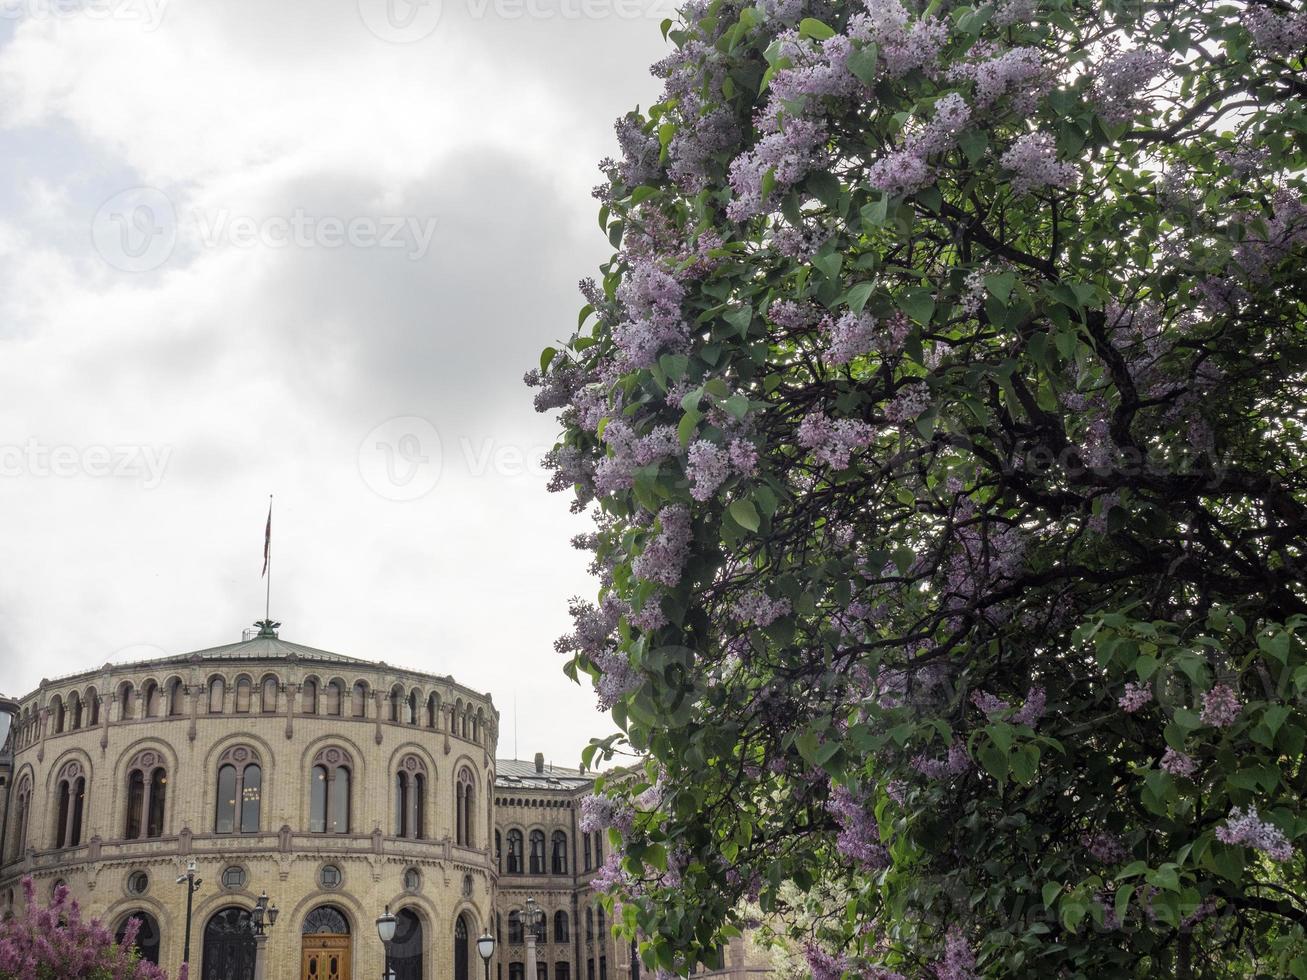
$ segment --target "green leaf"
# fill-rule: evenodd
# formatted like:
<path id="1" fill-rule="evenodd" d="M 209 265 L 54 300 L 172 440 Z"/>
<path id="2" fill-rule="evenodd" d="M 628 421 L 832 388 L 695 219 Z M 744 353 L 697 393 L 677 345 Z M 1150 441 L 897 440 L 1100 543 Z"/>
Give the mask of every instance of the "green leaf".
<path id="1" fill-rule="evenodd" d="M 799 23 L 800 37 L 811 38 L 821 42 L 834 36 L 836 31 L 821 21 L 814 18 L 805 18 Z"/>
<path id="2" fill-rule="evenodd" d="M 850 310 L 855 313 L 861 313 L 875 288 L 875 282 L 867 281 L 852 286 L 846 293 L 845 301 Z"/>
<path id="3" fill-rule="evenodd" d="M 724 401 L 723 406 L 731 416 L 738 421 L 742 421 L 748 413 L 749 409 L 749 400 L 747 396 L 740 393 L 735 393 Z"/>
<path id="4" fill-rule="evenodd" d="M 923 325 L 929 324 L 935 309 L 935 301 L 931 290 L 923 288 L 910 289 L 898 298 L 898 307 L 912 319 Z"/>
<path id="5" fill-rule="evenodd" d="M 542 373 L 547 371 L 554 358 L 557 354 L 557 350 L 553 347 L 545 347 L 540 356 L 540 370 Z"/>
<path id="6" fill-rule="evenodd" d="M 815 267 L 829 280 L 837 280 L 843 263 L 843 257 L 841 253 L 829 252 L 812 257 L 811 264 Z"/>
<path id="7" fill-rule="evenodd" d="M 679 423 L 677 431 L 679 440 L 682 447 L 687 447 L 696 431 L 697 426 L 703 417 L 703 413 L 697 408 L 692 407 L 686 410 Z"/>
<path id="8" fill-rule="evenodd" d="M 1016 276 L 1012 271 L 989 275 L 984 277 L 984 284 L 989 293 L 1001 302 L 1006 302 L 1016 281 Z"/>
<path id="9" fill-rule="evenodd" d="M 752 532 L 756 532 L 759 528 L 760 524 L 759 516 L 754 506 L 750 501 L 741 499 L 733 502 L 729 508 L 730 517 L 742 527 Z"/>
<path id="10" fill-rule="evenodd" d="M 847 67 L 856 77 L 869 87 L 875 85 L 878 55 L 877 44 L 869 43 L 850 54 L 847 60 Z"/>
<path id="11" fill-rule="evenodd" d="M 1061 883 L 1051 881 L 1044 884 L 1041 890 L 1043 900 L 1046 907 L 1051 908 L 1058 897 L 1062 893 L 1063 887 Z"/>

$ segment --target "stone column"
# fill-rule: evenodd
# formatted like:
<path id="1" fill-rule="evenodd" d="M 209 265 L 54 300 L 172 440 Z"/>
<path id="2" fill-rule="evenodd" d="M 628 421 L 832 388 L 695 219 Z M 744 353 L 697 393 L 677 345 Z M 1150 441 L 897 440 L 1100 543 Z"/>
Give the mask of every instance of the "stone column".
<path id="1" fill-rule="evenodd" d="M 254 975 L 253 980 L 265 980 L 266 943 L 267 939 L 266 933 L 261 933 L 255 935 L 255 952 Z"/>
<path id="2" fill-rule="evenodd" d="M 526 980 L 536 980 L 537 976 L 536 943 L 535 923 L 526 923 L 528 931 L 525 938 L 526 942 Z"/>

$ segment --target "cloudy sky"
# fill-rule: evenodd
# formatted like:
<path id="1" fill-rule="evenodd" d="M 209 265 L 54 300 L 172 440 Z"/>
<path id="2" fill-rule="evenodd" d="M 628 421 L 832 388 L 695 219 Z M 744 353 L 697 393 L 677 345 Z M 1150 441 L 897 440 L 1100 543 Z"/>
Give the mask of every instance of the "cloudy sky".
<path id="1" fill-rule="evenodd" d="M 453 676 L 493 695 L 502 716 L 500 755 L 544 753 L 572 765 L 588 737 L 608 730 L 589 693 L 565 679 L 551 641 L 567 627 L 566 598 L 594 590 L 568 538 L 583 526 L 562 497 L 546 494 L 538 462 L 555 426 L 533 412 L 521 376 L 545 345 L 569 332 L 580 302 L 574 284 L 606 255 L 591 196 L 598 158 L 613 153 L 612 119 L 658 93 L 646 67 L 665 52 L 658 27 L 670 0 L 0 0 L 0 358 L 0 690 L 20 695 L 47 678 L 130 657 L 159 656 L 233 641 L 263 612 L 262 537 L 268 493 L 275 499 L 272 609 L 286 639 Z"/>

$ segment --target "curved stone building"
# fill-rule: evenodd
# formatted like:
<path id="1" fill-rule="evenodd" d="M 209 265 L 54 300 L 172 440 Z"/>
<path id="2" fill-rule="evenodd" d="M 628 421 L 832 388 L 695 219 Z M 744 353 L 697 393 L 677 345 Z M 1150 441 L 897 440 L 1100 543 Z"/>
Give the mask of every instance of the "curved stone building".
<path id="1" fill-rule="evenodd" d="M 88 912 L 120 931 L 133 916 L 144 923 L 137 941 L 144 955 L 176 974 L 186 941 L 187 867 L 202 881 L 191 897 L 190 976 L 212 980 L 252 980 L 256 950 L 252 912 L 262 891 L 280 912 L 261 944 L 264 977 L 333 980 L 381 976 L 384 952 L 374 922 L 387 905 L 398 921 L 391 953 L 396 980 L 480 980 L 484 969 L 475 940 L 489 928 L 500 938 L 490 969 L 495 980 L 525 980 L 524 908 L 532 896 L 550 918 L 537 947 L 537 980 L 608 980 L 614 944 L 589 894 L 588 879 L 599 864 L 598 841 L 577 828 L 579 803 L 592 782 L 578 771 L 494 759 L 500 719 L 490 697 L 443 678 L 280 640 L 273 623 L 265 623 L 243 642 L 155 660 L 117 664 L 54 681 L 20 699 L 0 769 L 4 813 L 0 855 L 0 903 L 20 902 L 22 877 L 31 874 L 43 899 L 64 882 Z"/>

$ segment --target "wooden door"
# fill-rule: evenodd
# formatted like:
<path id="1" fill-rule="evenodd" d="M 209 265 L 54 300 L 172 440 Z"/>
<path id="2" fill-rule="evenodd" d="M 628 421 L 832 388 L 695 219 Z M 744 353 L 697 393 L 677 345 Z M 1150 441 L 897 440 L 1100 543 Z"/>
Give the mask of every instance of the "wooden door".
<path id="1" fill-rule="evenodd" d="M 351 937 L 347 935 L 314 934 L 302 936 L 302 980 L 351 980 Z"/>

